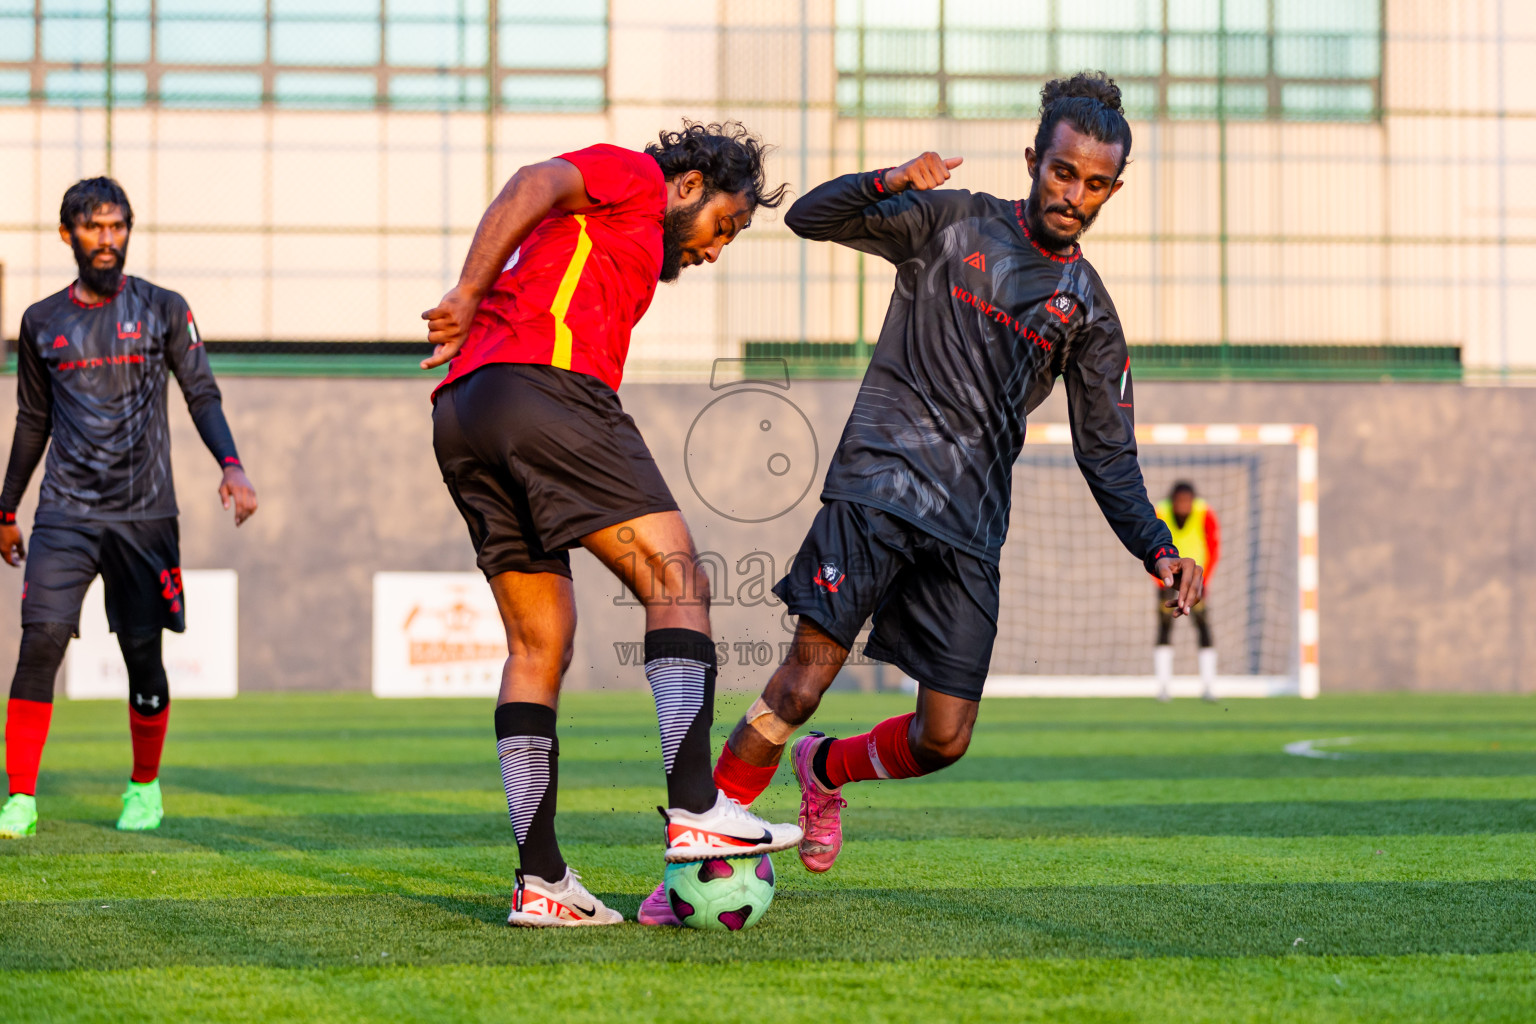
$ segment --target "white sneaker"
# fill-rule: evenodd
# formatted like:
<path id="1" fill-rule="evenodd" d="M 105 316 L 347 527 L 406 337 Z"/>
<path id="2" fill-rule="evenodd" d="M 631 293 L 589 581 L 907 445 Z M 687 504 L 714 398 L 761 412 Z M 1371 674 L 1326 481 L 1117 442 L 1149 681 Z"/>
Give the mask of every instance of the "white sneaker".
<path id="1" fill-rule="evenodd" d="M 508 919 L 508 925 L 530 927 L 557 927 L 619 924 L 625 919 L 619 912 L 607 907 L 584 887 L 575 871 L 568 867 L 564 876 L 558 883 L 551 883 L 537 876 L 517 872 L 517 885 Z"/>
<path id="2" fill-rule="evenodd" d="M 666 863 L 676 863 L 769 853 L 797 846 L 802 836 L 801 827 L 793 824 L 771 824 L 719 791 L 714 806 L 705 812 L 695 813 L 676 808 L 668 809 L 658 808 L 666 822 Z"/>

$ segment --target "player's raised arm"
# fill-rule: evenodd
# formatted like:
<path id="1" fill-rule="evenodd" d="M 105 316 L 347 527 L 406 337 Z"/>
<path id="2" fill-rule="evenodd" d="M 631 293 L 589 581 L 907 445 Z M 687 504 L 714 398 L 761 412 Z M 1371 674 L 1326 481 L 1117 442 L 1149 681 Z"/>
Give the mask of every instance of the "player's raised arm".
<path id="1" fill-rule="evenodd" d="M 917 199 L 915 194 L 936 189 L 950 178 L 950 172 L 964 161 L 959 157 L 945 158 L 930 151 L 895 168 L 845 175 L 816 187 L 795 202 L 785 216 L 785 224 L 799 236 L 816 241 L 833 241 L 899 263 L 927 241 L 939 220 L 937 203 Z"/>
<path id="2" fill-rule="evenodd" d="M 218 492 L 224 508 L 235 508 L 235 526 L 240 525 L 256 511 L 258 505 L 255 490 L 244 470 L 222 407 L 222 398 L 190 308 L 174 293 L 166 317 L 172 326 L 166 340 L 166 359 L 168 367 L 180 386 L 193 422 L 202 440 L 221 468 L 222 475 Z"/>
<path id="3" fill-rule="evenodd" d="M 897 167 L 883 171 L 884 186 L 893 194 L 909 190 L 923 191 L 938 188 L 951 177 L 951 171 L 964 162 L 962 157 L 944 158 L 935 152 L 929 151 Z"/>
<path id="4" fill-rule="evenodd" d="M 1178 586 L 1177 614 L 1186 614 L 1202 594 L 1202 571 L 1193 559 L 1179 557 L 1167 526 L 1158 517 L 1148 497 L 1137 456 L 1128 350 L 1118 322 L 1111 312 L 1098 317 L 1087 327 L 1080 347 L 1067 362 L 1064 372 L 1075 458 L 1103 515 L 1128 551 L 1142 560 L 1147 570 L 1170 587 Z"/>
<path id="5" fill-rule="evenodd" d="M 473 239 L 457 285 L 445 294 L 437 306 L 420 314 L 428 323 L 428 340 L 436 346 L 434 353 L 420 364 L 423 369 L 442 365 L 454 357 L 461 348 L 480 302 L 505 268 L 509 258 L 539 223 L 554 209 L 579 209 L 592 205 L 579 170 L 567 160 L 554 159 L 523 167 L 515 173 L 483 215 Z"/>
<path id="6" fill-rule="evenodd" d="M 52 390 L 48 373 L 37 351 L 35 336 L 28 318 L 23 316 L 18 341 L 17 413 L 16 424 L 3 489 L 0 493 L 0 556 L 10 565 L 19 566 L 25 557 L 25 543 L 16 521 L 16 513 L 31 477 L 47 446 L 52 428 Z"/>

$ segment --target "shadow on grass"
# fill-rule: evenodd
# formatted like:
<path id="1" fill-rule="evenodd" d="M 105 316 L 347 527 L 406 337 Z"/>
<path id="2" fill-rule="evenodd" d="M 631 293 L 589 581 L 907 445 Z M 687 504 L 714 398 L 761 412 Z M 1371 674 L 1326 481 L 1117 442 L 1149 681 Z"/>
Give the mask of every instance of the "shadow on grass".
<path id="1" fill-rule="evenodd" d="M 229 796 L 440 791 L 455 790 L 501 792 L 501 781 L 495 758 L 472 762 L 248 765 L 226 767 L 202 765 L 169 765 L 161 779 L 171 794 L 178 790 Z M 659 761 L 584 761 L 571 758 L 560 764 L 562 786 L 570 788 L 634 787 L 637 783 L 664 786 L 665 776 Z M 40 791 L 46 796 L 97 796 L 122 792 L 124 773 L 117 769 L 46 770 L 40 777 Z"/>
<path id="2" fill-rule="evenodd" d="M 1107 957 L 1479 954 L 1536 950 L 1536 881 L 1460 883 L 1372 883 L 1305 885 L 1117 886 L 963 889 L 934 892 L 873 889 L 783 892 L 761 927 L 736 936 L 637 926 L 527 931 L 505 928 L 506 896 L 404 898 L 396 895 L 57 903 L 0 905 L 0 969 L 109 969 L 187 964 L 238 964 L 280 967 L 447 963 L 508 963 L 633 960 L 707 961 L 821 958 L 885 960 L 930 957 Z M 630 912 L 639 896 L 599 895 Z"/>
<path id="3" fill-rule="evenodd" d="M 1536 776 L 1536 751 L 1441 753 L 1354 752 L 1342 759 L 1301 758 L 1280 753 L 1254 754 L 969 757 L 929 779 L 939 783 L 971 781 L 989 782 L 1136 781 L 1217 779 L 1339 778 L 1394 776 L 1417 778 Z M 168 789 L 228 796 L 301 794 L 404 793 L 427 791 L 499 791 L 499 775 L 493 760 L 471 762 L 243 765 L 239 766 L 171 765 L 162 776 Z M 639 783 L 664 784 L 664 776 L 657 762 L 628 760 L 582 760 L 570 758 L 561 763 L 561 782 L 566 789 L 630 788 Z M 92 797 L 121 791 L 121 770 L 72 769 L 44 771 L 40 787 L 46 795 Z M 906 785 L 921 786 L 925 781 L 916 780 Z"/>
<path id="4" fill-rule="evenodd" d="M 930 778 L 936 781 L 1071 781 L 1316 778 L 1378 776 L 1431 777 L 1536 776 L 1536 752 L 1519 751 L 1475 753 L 1349 752 L 1345 758 L 1328 759 L 1300 757 L 1278 753 L 1250 753 L 1175 755 L 968 757 Z"/>
<path id="5" fill-rule="evenodd" d="M 1269 837 L 1496 834 L 1536 832 L 1536 800 L 1404 800 L 1187 803 L 1048 807 L 985 807 L 852 808 L 844 817 L 847 839 L 1025 838 L 1063 836 L 1140 836 L 1217 835 Z M 509 845 L 506 816 L 496 813 L 446 814 L 358 814 L 264 815 L 168 818 L 155 834 L 120 834 L 107 822 L 46 821 L 34 839 L 0 845 L 0 857 L 186 849 L 221 851 L 382 849 Z M 654 815 L 638 811 L 561 813 L 557 824 L 562 841 L 602 845 L 650 843 L 658 836 Z"/>

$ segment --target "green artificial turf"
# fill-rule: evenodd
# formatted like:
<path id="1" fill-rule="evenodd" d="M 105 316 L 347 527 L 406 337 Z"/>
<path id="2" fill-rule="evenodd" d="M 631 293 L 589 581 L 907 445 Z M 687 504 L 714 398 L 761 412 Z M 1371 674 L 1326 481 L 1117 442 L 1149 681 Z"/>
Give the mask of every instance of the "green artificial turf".
<path id="1" fill-rule="evenodd" d="M 1536 714 L 1529 698 L 1396 695 L 1223 703 L 987 700 L 969 757 L 934 778 L 848 787 L 847 848 L 833 872 L 813 877 L 779 854 L 779 896 L 762 926 L 737 936 L 637 926 L 526 932 L 503 925 L 516 861 L 497 772 L 488 701 L 377 701 L 361 695 L 264 695 L 175 706 L 162 779 L 168 818 L 156 834 L 120 834 L 112 828 L 128 764 L 126 716 L 117 704 L 59 703 L 40 781 L 38 836 L 0 844 L 0 1020 L 326 1020 L 895 1020 L 1188 1021 L 1531 1020 L 1536 1010 Z M 661 777 L 653 714 L 646 694 L 568 695 L 561 710 L 561 833 L 567 856 L 594 892 L 629 916 L 659 879 Z M 844 734 L 911 707 L 909 697 L 832 694 L 815 724 Z M 757 806 L 779 820 L 794 817 L 787 769 Z M 1336 759 L 1285 754 L 1294 740 L 1346 738 Z M 751 695 L 723 695 L 717 739 Z"/>

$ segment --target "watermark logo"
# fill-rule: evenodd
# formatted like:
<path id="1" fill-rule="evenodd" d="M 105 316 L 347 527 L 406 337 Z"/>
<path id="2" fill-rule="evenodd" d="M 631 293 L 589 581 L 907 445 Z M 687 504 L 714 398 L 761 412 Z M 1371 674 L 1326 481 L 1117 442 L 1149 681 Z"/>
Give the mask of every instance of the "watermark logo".
<path id="1" fill-rule="evenodd" d="M 710 389 L 718 393 L 695 417 L 685 441 L 684 463 L 688 481 L 695 494 L 709 509 L 724 518 L 741 523 L 764 523 L 789 513 L 805 499 L 815 481 L 820 453 L 810 420 L 787 396 L 790 386 L 787 362 L 782 359 L 716 359 L 711 376 Z"/>
<path id="2" fill-rule="evenodd" d="M 843 660 L 838 660 L 834 651 L 824 645 L 808 646 L 797 645 L 792 641 L 753 641 L 717 642 L 715 646 L 716 667 L 764 668 L 793 663 L 801 666 L 832 665 L 843 667 L 887 664 L 896 651 L 904 651 L 904 645 L 885 644 L 880 658 L 868 653 L 868 640 L 856 640 Z M 621 667 L 642 667 L 645 663 L 643 641 L 616 641 L 612 644 L 617 665 Z"/>

